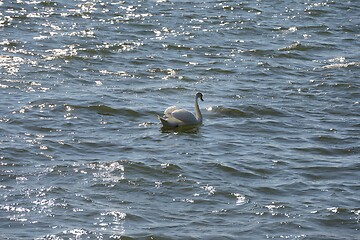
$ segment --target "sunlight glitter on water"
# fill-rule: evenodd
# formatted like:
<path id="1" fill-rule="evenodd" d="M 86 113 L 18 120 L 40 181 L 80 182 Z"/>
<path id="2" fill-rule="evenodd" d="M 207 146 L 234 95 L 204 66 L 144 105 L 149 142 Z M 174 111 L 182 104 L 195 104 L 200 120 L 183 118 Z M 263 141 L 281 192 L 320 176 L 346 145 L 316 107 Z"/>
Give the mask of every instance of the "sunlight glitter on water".
<path id="1" fill-rule="evenodd" d="M 292 2 L 256 1 L 252 2 L 218 1 L 190 2 L 184 1 L 55 1 L 0 1 L 0 197 L 0 239 L 117 239 L 238 239 L 240 235 L 245 239 L 354 239 L 358 235 L 359 223 L 358 197 L 359 161 L 359 65 L 357 16 L 360 10 L 355 1 Z M 190 129 L 162 129 L 157 117 L 171 104 L 193 110 L 193 95 L 200 90 L 206 97 L 200 107 L 204 120 L 201 126 Z"/>

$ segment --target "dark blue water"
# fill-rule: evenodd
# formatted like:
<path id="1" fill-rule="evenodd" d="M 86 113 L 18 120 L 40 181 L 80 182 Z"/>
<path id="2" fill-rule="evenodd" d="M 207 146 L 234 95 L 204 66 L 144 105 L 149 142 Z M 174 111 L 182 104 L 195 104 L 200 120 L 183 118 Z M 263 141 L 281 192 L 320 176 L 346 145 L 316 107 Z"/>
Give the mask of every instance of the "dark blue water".
<path id="1" fill-rule="evenodd" d="M 360 226 L 360 42 L 360 1 L 166 1 L 0 1 L 0 239 L 325 239 L 358 239 Z M 197 128 L 175 130 L 163 129 L 157 118 L 168 106 L 176 105 L 193 111 L 194 97 L 199 90 L 204 94 L 204 101 L 199 103 L 205 122 Z"/>

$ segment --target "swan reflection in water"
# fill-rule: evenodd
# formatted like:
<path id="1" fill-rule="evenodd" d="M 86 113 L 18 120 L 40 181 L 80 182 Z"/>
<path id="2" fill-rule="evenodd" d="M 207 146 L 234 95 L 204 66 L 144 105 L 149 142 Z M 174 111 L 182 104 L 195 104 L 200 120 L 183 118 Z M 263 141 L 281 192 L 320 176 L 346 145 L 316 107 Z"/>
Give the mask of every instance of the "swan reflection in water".
<path id="1" fill-rule="evenodd" d="M 168 127 L 162 126 L 161 128 L 161 132 L 164 133 L 179 134 L 183 134 L 181 133 L 188 134 L 198 134 L 199 132 L 199 125 L 189 125 L 191 126 L 186 126 L 172 127 Z"/>
<path id="2" fill-rule="evenodd" d="M 199 107 L 198 100 L 199 98 L 202 102 L 203 100 L 203 94 L 199 92 L 195 94 L 195 115 L 191 112 L 185 109 L 179 109 L 175 106 L 168 107 L 164 112 L 164 116 L 162 117 L 158 116 L 158 117 L 161 122 L 163 126 L 163 128 L 171 129 L 184 130 L 189 130 L 189 128 L 193 128 L 201 124 L 203 120 L 201 112 Z"/>

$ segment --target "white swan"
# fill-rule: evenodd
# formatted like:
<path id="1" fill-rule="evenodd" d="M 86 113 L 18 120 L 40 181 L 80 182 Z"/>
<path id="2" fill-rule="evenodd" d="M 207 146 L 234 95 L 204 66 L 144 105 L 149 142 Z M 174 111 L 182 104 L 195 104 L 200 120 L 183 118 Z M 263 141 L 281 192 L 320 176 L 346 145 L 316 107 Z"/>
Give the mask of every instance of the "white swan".
<path id="1" fill-rule="evenodd" d="M 195 94 L 195 115 L 189 111 L 185 109 L 179 109 L 175 106 L 168 107 L 164 112 L 164 117 L 162 117 L 158 116 L 159 120 L 160 120 L 164 127 L 174 127 L 187 126 L 201 124 L 202 122 L 202 115 L 199 108 L 198 101 L 199 97 L 203 102 L 203 94 L 199 92 Z"/>

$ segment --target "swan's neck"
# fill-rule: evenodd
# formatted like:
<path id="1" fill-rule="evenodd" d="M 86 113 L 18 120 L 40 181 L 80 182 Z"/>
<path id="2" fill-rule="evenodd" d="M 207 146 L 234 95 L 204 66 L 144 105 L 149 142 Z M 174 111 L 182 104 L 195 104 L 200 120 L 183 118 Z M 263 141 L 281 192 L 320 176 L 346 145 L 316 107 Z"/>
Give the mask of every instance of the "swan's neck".
<path id="1" fill-rule="evenodd" d="M 196 118 L 199 123 L 202 123 L 202 116 L 198 103 L 198 99 L 196 96 L 195 101 L 195 110 Z"/>

